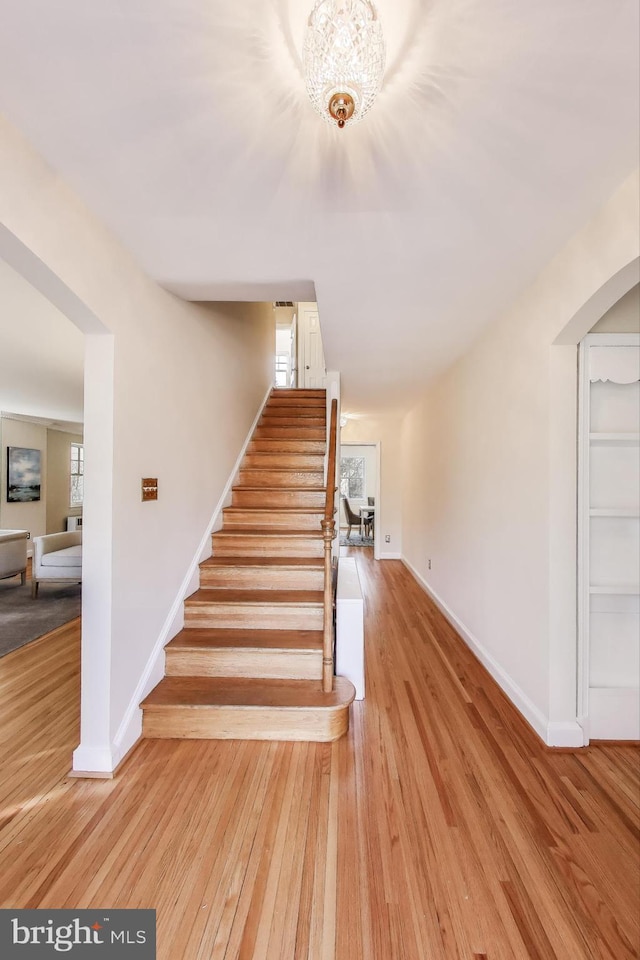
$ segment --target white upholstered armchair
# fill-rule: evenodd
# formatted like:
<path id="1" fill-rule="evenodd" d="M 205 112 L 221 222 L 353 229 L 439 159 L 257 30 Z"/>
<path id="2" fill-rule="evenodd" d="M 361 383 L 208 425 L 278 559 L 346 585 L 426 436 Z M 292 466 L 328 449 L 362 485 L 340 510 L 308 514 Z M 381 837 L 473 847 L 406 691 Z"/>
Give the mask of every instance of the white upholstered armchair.
<path id="1" fill-rule="evenodd" d="M 19 574 L 21 578 L 21 586 L 25 583 L 27 563 L 27 540 L 28 534 L 26 530 L 0 529 L 0 579 L 10 578 Z"/>
<path id="2" fill-rule="evenodd" d="M 45 580 L 67 582 L 82 582 L 82 531 L 74 531 L 41 536 L 33 538 L 32 595 L 33 599 L 37 597 L 39 582 Z"/>

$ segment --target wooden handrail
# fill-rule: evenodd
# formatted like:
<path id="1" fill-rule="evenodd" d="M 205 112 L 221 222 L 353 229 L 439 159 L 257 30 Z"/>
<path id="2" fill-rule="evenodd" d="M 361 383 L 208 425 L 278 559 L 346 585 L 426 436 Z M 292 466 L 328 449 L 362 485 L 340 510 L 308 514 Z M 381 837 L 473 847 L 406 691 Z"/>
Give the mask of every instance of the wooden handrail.
<path id="1" fill-rule="evenodd" d="M 335 512 L 335 487 L 337 444 L 337 400 L 333 399 L 331 403 L 327 474 L 325 508 L 325 520 L 333 520 Z"/>
<path id="2" fill-rule="evenodd" d="M 325 512 L 322 524 L 324 543 L 324 614 L 322 683 L 324 692 L 330 692 L 333 687 L 333 595 L 332 572 L 332 542 L 336 535 L 335 522 L 335 489 L 337 442 L 337 400 L 333 399 L 331 404 L 326 485 Z"/>

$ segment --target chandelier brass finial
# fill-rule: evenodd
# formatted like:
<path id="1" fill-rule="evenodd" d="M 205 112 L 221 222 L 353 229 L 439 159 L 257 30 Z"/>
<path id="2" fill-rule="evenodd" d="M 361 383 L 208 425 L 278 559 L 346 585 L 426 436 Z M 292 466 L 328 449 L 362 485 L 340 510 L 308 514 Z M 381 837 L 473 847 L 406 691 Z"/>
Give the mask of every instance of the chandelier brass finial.
<path id="1" fill-rule="evenodd" d="M 355 105 L 353 98 L 347 93 L 337 93 L 331 99 L 329 103 L 328 110 L 332 118 L 336 120 L 337 124 L 340 129 L 344 128 L 347 121 L 353 116 Z"/>

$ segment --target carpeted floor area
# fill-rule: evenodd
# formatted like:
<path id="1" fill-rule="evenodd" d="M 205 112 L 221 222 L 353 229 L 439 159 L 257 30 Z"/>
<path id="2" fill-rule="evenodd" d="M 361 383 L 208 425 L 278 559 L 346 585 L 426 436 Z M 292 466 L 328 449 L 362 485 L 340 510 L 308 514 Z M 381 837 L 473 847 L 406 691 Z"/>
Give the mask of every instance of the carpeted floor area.
<path id="1" fill-rule="evenodd" d="M 81 584 L 49 583 L 40 583 L 38 600 L 32 600 L 30 580 L 22 587 L 18 577 L 0 580 L 0 657 L 45 634 L 80 615 L 81 609 Z"/>
<path id="2" fill-rule="evenodd" d="M 340 546 L 374 546 L 374 539 L 371 537 L 363 537 L 358 533 L 353 532 L 349 538 L 343 534 L 340 535 Z"/>

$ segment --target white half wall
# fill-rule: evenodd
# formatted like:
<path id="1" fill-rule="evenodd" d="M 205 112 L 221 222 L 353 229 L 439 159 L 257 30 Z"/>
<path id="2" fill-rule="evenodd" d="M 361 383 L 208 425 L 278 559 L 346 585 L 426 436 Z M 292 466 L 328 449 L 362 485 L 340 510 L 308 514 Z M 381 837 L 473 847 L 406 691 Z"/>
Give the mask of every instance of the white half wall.
<path id="1" fill-rule="evenodd" d="M 273 376 L 274 324 L 271 304 L 188 304 L 158 287 L 9 124 L 0 120 L 0 220 L 5 224 L 1 238 L 8 261 L 85 331 L 85 426 L 86 482 L 84 516 L 83 675 L 81 743 L 74 760 L 76 770 L 110 772 L 130 744 L 117 744 L 115 739 L 153 650 Z M 159 500 L 141 503 L 141 477 L 158 477 Z"/>
<path id="2" fill-rule="evenodd" d="M 470 638 L 505 691 L 527 705 L 526 715 L 548 744 L 574 746 L 584 742 L 576 718 L 576 539 L 577 342 L 612 304 L 637 282 L 638 234 L 638 175 L 628 179 L 595 218 L 573 238 L 507 312 L 495 320 L 468 352 L 426 389 L 421 400 L 405 417 L 402 434 L 403 523 L 402 548 L 404 561 L 455 620 L 463 636 Z"/>

